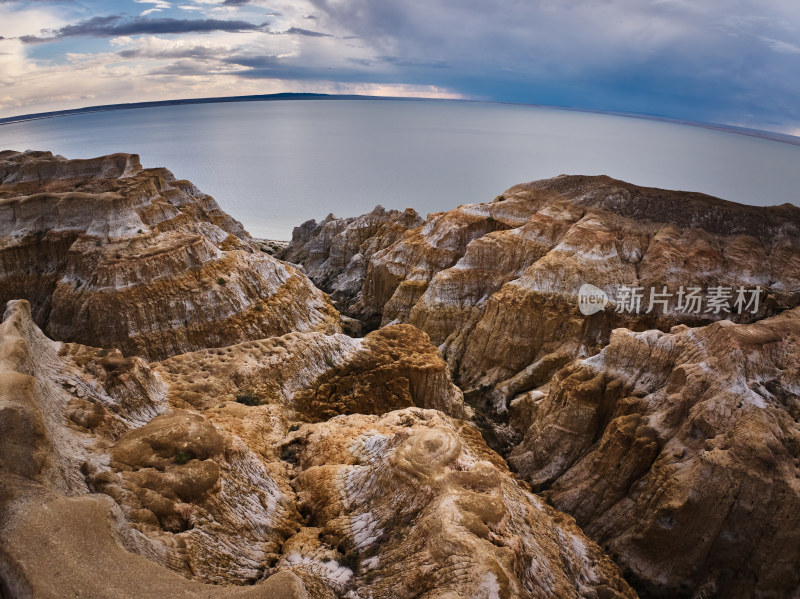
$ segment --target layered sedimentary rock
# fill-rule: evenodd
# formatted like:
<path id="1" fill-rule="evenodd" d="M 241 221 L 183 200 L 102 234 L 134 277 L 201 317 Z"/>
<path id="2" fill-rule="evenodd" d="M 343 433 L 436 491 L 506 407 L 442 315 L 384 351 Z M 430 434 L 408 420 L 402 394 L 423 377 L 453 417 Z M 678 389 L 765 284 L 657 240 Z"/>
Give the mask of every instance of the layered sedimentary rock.
<path id="1" fill-rule="evenodd" d="M 545 394 L 536 391 L 518 396 L 512 403 L 513 415 L 527 432 L 523 441 L 512 453 L 509 462 L 538 488 L 548 488 L 547 497 L 556 507 L 573 515 L 591 537 L 602 543 L 650 597 L 791 597 L 800 590 L 800 405 L 800 307 L 750 325 L 724 321 L 697 328 L 678 326 L 672 332 L 615 330 L 608 345 L 598 355 L 573 363 L 558 372 Z"/>
<path id="2" fill-rule="evenodd" d="M 464 405 L 462 392 L 451 382 L 445 363 L 424 333 L 409 325 L 397 325 L 377 330 L 358 340 L 341 334 L 328 336 L 318 333 L 294 333 L 284 336 L 176 356 L 153 366 L 170 386 L 170 402 L 202 409 L 243 396 L 253 403 L 279 405 L 297 421 L 320 421 L 342 414 L 379 414 L 395 409 L 412 406 L 436 409 L 457 418 L 470 419 L 472 410 Z"/>
<path id="3" fill-rule="evenodd" d="M 291 266 L 258 250 L 240 224 L 221 211 L 215 201 L 187 181 L 178 180 L 166 169 L 142 169 L 137 155 L 119 154 L 88 160 L 69 160 L 44 152 L 1 152 L 0 157 L 0 303 L 21 298 L 30 300 L 35 321 L 53 338 L 104 347 L 155 359 L 194 350 L 305 330 L 339 331 L 339 316 L 326 297 L 304 275 Z"/>
<path id="4" fill-rule="evenodd" d="M 290 262 L 303 265 L 306 273 L 318 287 L 332 294 L 333 299 L 345 307 L 349 307 L 361 291 L 367 267 L 373 255 L 398 241 L 405 232 L 423 224 L 424 220 L 411 208 L 401 212 L 395 210 L 387 211 L 381 206 L 377 206 L 372 212 L 358 217 L 338 219 L 331 214 L 318 224 L 313 219 L 294 229 L 291 242 L 282 252 L 282 258 Z"/>
<path id="5" fill-rule="evenodd" d="M 309 523 L 284 545 L 285 554 L 278 563 L 311 573 L 329 571 L 344 560 L 348 571 L 336 575 L 343 591 L 350 588 L 363 597 L 635 597 L 610 560 L 585 538 L 573 521 L 552 509 L 513 479 L 501 458 L 489 450 L 475 429 L 436 412 L 410 408 L 380 417 L 357 415 L 301 428 L 288 443 L 296 470 L 293 483 L 303 510 L 310 514 Z"/>
<path id="6" fill-rule="evenodd" d="M 281 599 L 308 597 L 300 579 L 286 571 L 253 587 L 221 588 L 186 579 L 178 574 L 195 555 L 200 580 L 214 581 L 257 571 L 266 529 L 280 534 L 280 525 L 294 516 L 274 481 L 242 442 L 214 430 L 201 416 L 176 412 L 165 416 L 164 386 L 140 358 L 87 361 L 63 354 L 65 347 L 46 338 L 32 321 L 28 302 L 11 302 L 0 329 L 0 586 L 4 597 L 45 599 L 77 596 L 98 598 L 159 597 L 263 597 Z M 147 529 L 136 525 L 136 513 L 154 529 L 187 529 L 187 534 L 168 544 L 154 542 Z M 169 453 L 177 448 L 196 454 L 182 471 Z M 138 512 L 127 511 L 126 494 L 137 490 Z M 96 484 L 109 493 L 90 493 Z M 247 500 L 243 510 L 236 503 Z M 208 493 L 215 484 L 218 492 Z"/>
<path id="7" fill-rule="evenodd" d="M 480 409 L 488 440 L 503 450 L 513 468 L 558 508 L 570 514 L 621 566 L 645 597 L 791 597 L 798 592 L 796 515 L 800 497 L 797 329 L 800 294 L 800 209 L 790 205 L 765 208 L 739 205 L 699 194 L 642 188 L 605 177 L 563 177 L 512 187 L 491 203 L 466 205 L 435 216 L 371 257 L 361 289 L 346 312 L 361 319 L 380 318 L 384 325 L 406 321 L 426 332 L 443 353 L 467 399 Z M 608 296 L 608 306 L 588 316 L 579 311 L 577 292 L 587 282 Z M 676 293 L 697 286 L 704 300 L 699 310 L 678 309 Z M 623 309 L 619 286 L 640 287 L 644 293 L 639 311 Z M 708 296 L 716 287 L 728 290 L 727 310 L 709 310 Z M 737 289 L 760 290 L 758 306 L 734 306 Z M 649 290 L 673 293 L 668 309 L 656 303 L 648 313 Z"/>
<path id="8" fill-rule="evenodd" d="M 347 336 L 331 336 L 327 343 L 347 345 L 328 365 L 330 386 L 324 394 L 331 411 L 321 410 L 314 422 L 299 423 L 290 390 L 271 396 L 260 368 L 274 373 L 272 347 L 244 343 L 229 353 L 200 352 L 187 357 L 196 363 L 197 386 L 187 391 L 181 356 L 154 365 L 116 352 L 48 340 L 33 323 L 27 301 L 10 302 L 0 333 L 0 576 L 4 593 L 16 597 L 162 597 L 166 595 L 216 597 L 513 597 L 635 597 L 614 564 L 566 517 L 548 506 L 511 475 L 501 458 L 488 449 L 475 428 L 442 412 L 413 406 L 394 411 L 391 403 L 369 406 L 376 415 L 348 414 L 353 372 L 377 396 L 381 385 L 400 390 L 402 374 L 413 401 L 454 393 L 452 409 L 457 412 L 460 396 L 447 379 L 441 359 L 412 327 L 393 327 L 368 336 L 357 348 Z M 308 365 L 292 354 L 317 352 L 321 335 L 309 332 L 280 339 L 290 389 L 316 388 L 312 375 L 303 387 L 298 377 Z M 264 394 L 258 406 L 231 401 L 231 380 Z M 292 382 L 291 364 L 302 365 Z M 403 407 L 407 396 L 394 394 Z"/>
<path id="9" fill-rule="evenodd" d="M 800 303 L 800 209 L 790 205 L 766 208 L 740 205 L 700 194 L 639 187 L 605 177 L 564 176 L 513 187 L 490 203 L 465 205 L 448 212 L 430 216 L 423 226 L 407 231 L 398 241 L 371 256 L 359 295 L 347 313 L 363 319 L 380 318 L 383 324 L 406 321 L 427 332 L 451 365 L 462 388 L 475 389 L 498 386 L 490 402 L 502 413 L 513 392 L 532 387 L 526 368 L 540 372 L 532 378 L 545 381 L 552 371 L 542 373 L 538 361 L 562 365 L 567 358 L 595 353 L 608 342 L 609 331 L 621 326 L 637 330 L 656 328 L 666 330 L 678 323 L 702 324 L 725 318 L 752 321 Z M 699 287 L 705 297 L 709 289 L 720 286 L 731 290 L 761 288 L 758 310 L 706 312 L 706 304 L 694 315 L 674 309 L 679 288 Z M 606 309 L 588 318 L 578 311 L 578 291 L 585 282 L 604 290 L 611 301 Z M 641 313 L 616 313 L 619 286 L 642 287 Z M 650 288 L 662 293 L 664 287 L 674 295 L 668 310 L 658 304 L 647 314 Z M 303 258 L 296 250 L 290 259 Z"/>

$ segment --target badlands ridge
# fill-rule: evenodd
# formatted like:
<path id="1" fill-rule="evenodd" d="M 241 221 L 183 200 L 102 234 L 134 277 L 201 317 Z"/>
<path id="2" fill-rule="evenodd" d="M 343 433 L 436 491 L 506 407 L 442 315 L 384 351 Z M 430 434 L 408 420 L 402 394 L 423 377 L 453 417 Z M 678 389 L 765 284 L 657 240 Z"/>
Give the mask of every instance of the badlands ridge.
<path id="1" fill-rule="evenodd" d="M 800 589 L 800 209 L 789 205 L 759 209 L 692 193 L 641 188 L 605 177 L 562 177 L 514 186 L 493 200 L 427 216 L 378 208 L 364 216 L 303 223 L 277 258 L 207 196 L 165 169 L 143 169 L 135 154 L 72 161 L 46 152 L 0 152 L 0 395 L 0 598 L 58 597 L 473 598 L 795 597 Z M 618 287 L 759 289 L 758 302 L 731 311 L 622 310 Z M 611 298 L 605 310 L 587 316 L 578 311 L 578 289 L 588 282 Z"/>

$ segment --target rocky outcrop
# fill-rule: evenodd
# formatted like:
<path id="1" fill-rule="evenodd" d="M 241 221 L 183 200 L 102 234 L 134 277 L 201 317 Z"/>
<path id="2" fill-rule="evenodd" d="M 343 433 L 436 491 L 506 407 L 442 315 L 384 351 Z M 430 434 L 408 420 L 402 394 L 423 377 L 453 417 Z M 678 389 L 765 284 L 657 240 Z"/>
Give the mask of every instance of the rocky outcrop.
<path id="1" fill-rule="evenodd" d="M 282 396 L 267 396 L 256 406 L 233 401 L 231 380 L 251 388 L 274 372 L 275 348 L 288 365 L 300 364 L 322 344 L 319 333 L 293 334 L 268 347 L 257 341 L 234 346 L 229 353 L 210 350 L 153 364 L 97 348 L 49 341 L 33 323 L 27 301 L 10 302 L 0 333 L 0 576 L 4 591 L 15 597 L 62 597 L 65 593 L 91 597 L 166 596 L 286 597 L 459 596 L 635 597 L 614 564 L 567 517 L 551 508 L 511 475 L 501 458 L 488 449 L 475 428 L 442 412 L 413 406 L 396 411 L 390 400 L 366 406 L 375 415 L 349 414 L 351 394 L 376 395 L 381 385 L 392 388 L 397 401 L 434 401 L 456 393 L 437 354 L 411 326 L 389 327 L 360 340 L 335 335 L 327 339 L 330 348 L 346 345 L 331 362 L 325 383 L 305 382 L 289 368 Z M 310 388 L 315 401 L 345 409 L 336 417 L 322 409 L 312 422 L 297 422 L 297 395 Z M 191 390 L 184 368 L 195 363 L 195 385 Z M 353 389 L 356 379 L 366 388 Z"/>
<path id="2" fill-rule="evenodd" d="M 215 582 L 223 572 L 225 581 L 256 572 L 265 529 L 280 538 L 280 523 L 294 517 L 284 496 L 255 456 L 241 442 L 215 430 L 202 416 L 176 412 L 165 416 L 164 386 L 140 358 L 89 361 L 62 353 L 65 347 L 46 338 L 32 321 L 28 302 L 11 302 L 0 328 L 0 586 L 4 596 L 17 598 L 58 599 L 67 596 L 109 598 L 181 596 L 302 599 L 308 596 L 300 579 L 287 570 L 252 587 L 226 588 L 189 580 L 178 574 L 195 556 L 198 578 Z M 169 543 L 155 543 L 151 532 L 163 525 L 167 529 L 186 527 L 186 534 Z M 193 459 L 180 468 L 169 452 L 175 450 L 192 453 Z M 96 484 L 106 493 L 91 493 Z M 208 493 L 212 487 L 224 492 Z"/>
<path id="3" fill-rule="evenodd" d="M 299 271 L 259 250 L 239 223 L 221 211 L 214 200 L 186 181 L 178 180 L 166 169 L 142 169 L 137 155 L 118 154 L 90 160 L 69 160 L 44 152 L 1 152 L 0 157 L 0 303 L 20 298 L 30 300 L 35 321 L 53 338 L 121 350 L 126 354 L 158 359 L 189 351 L 300 331 L 339 332 L 339 316 L 325 296 Z"/>
<path id="4" fill-rule="evenodd" d="M 605 177 L 562 177 L 513 187 L 490 203 L 466 205 L 434 216 L 370 258 L 360 291 L 346 313 L 361 319 L 379 318 L 383 325 L 410 323 L 425 331 L 442 352 L 492 445 L 502 450 L 514 470 L 559 509 L 571 515 L 620 565 L 644 597 L 792 597 L 798 590 L 795 524 L 800 491 L 797 340 L 800 296 L 800 209 L 790 205 L 765 208 L 739 205 L 699 194 L 643 188 Z M 586 315 L 579 310 L 579 291 L 586 283 L 608 298 L 605 308 Z M 677 293 L 696 286 L 702 299 L 699 311 L 677 306 Z M 627 310 L 619 286 L 642 288 L 640 310 Z M 737 289 L 760 289 L 759 303 L 735 308 Z M 728 289 L 727 309 L 715 310 L 709 300 L 715 288 Z M 667 307 L 656 302 L 648 312 L 649 289 L 673 294 Z"/>
<path id="5" fill-rule="evenodd" d="M 503 413 L 511 396 L 503 390 L 525 388 L 526 370 L 540 370 L 538 362 L 559 363 L 560 356 L 575 357 L 594 354 L 608 342 L 610 331 L 622 326 L 635 330 L 666 329 L 681 323 L 699 325 L 725 318 L 750 322 L 800 303 L 800 208 L 789 205 L 767 208 L 740 205 L 700 194 L 639 187 L 605 177 L 564 176 L 513 187 L 490 203 L 464 205 L 452 211 L 430 216 L 424 225 L 405 232 L 399 240 L 371 256 L 360 292 L 346 313 L 362 319 L 379 318 L 383 324 L 407 322 L 428 333 L 452 367 L 457 381 L 467 391 L 497 387 L 488 404 Z M 702 296 L 717 286 L 731 290 L 730 306 L 738 289 L 762 288 L 758 310 L 707 312 L 705 302 L 697 315 L 675 309 L 679 288 L 699 287 Z M 578 291 L 585 282 L 600 288 L 611 300 L 606 310 L 587 317 L 578 311 Z M 642 287 L 641 313 L 616 312 L 619 286 Z M 674 295 L 669 309 L 655 302 L 653 311 L 647 314 L 650 288 L 662 293 L 664 287 Z M 304 263 L 302 253 L 296 251 L 289 257 Z M 316 245 L 326 241 L 315 237 Z"/>
<path id="6" fill-rule="evenodd" d="M 282 258 L 290 262 L 303 265 L 306 273 L 318 287 L 332 294 L 332 298 L 343 308 L 348 308 L 357 298 L 362 287 L 367 267 L 373 255 L 398 241 L 406 231 L 422 225 L 424 221 L 412 208 L 401 212 L 395 210 L 387 211 L 381 206 L 377 206 L 372 212 L 358 217 L 338 219 L 331 214 L 318 224 L 313 219 L 294 229 L 291 242 L 281 254 Z"/>
<path id="7" fill-rule="evenodd" d="M 295 468 L 294 483 L 302 509 L 311 515 L 310 522 L 284 545 L 285 553 L 278 563 L 310 573 L 336 571 L 341 590 L 352 589 L 361 597 L 635 597 L 612 563 L 582 534 L 573 521 L 552 509 L 512 478 L 502 460 L 488 449 L 475 429 L 436 412 L 410 408 L 379 417 L 358 415 L 303 427 L 287 442 Z"/>
<path id="8" fill-rule="evenodd" d="M 511 465 L 541 490 L 556 507 L 574 516 L 592 538 L 600 542 L 649 596 L 790 597 L 800 589 L 798 528 L 800 501 L 800 307 L 750 325 L 723 321 L 698 328 L 676 327 L 672 332 L 615 330 L 608 345 L 597 356 L 574 362 L 557 373 L 545 394 L 536 391 L 518 396 L 512 403 L 512 412 L 527 433 L 509 457 Z"/>
<path id="9" fill-rule="evenodd" d="M 318 333 L 293 333 L 285 336 L 176 356 L 153 366 L 154 370 L 170 385 L 169 398 L 172 403 L 204 409 L 223 401 L 233 401 L 238 397 L 249 403 L 281 405 L 295 420 L 312 422 L 327 419 L 340 414 L 380 414 L 399 408 L 414 406 L 439 410 L 454 417 L 469 420 L 472 411 L 464 404 L 462 393 L 450 380 L 445 363 L 424 333 L 409 325 L 396 325 L 373 332 L 359 340 L 343 335 L 328 336 Z"/>
<path id="10" fill-rule="evenodd" d="M 490 203 L 467 205 L 422 219 L 414 212 L 376 210 L 363 217 L 304 223 L 287 246 L 253 239 L 208 197 L 163 169 L 143 169 L 133 154 L 73 162 L 47 153 L 1 152 L 0 157 L 0 300 L 11 299 L 0 329 L 0 596 L 29 597 L 203 596 L 208 597 L 636 597 L 617 567 L 644 597 L 791 597 L 800 592 L 797 515 L 800 499 L 800 306 L 800 208 L 748 208 L 697 194 L 641 188 L 604 177 L 562 177 L 513 187 Z M 674 291 L 696 286 L 704 298 L 700 311 L 648 303 L 648 289 Z M 758 306 L 713 310 L 712 289 L 760 289 Z M 303 270 L 350 316 L 379 329 L 357 338 L 358 322 L 340 315 Z M 625 309 L 622 285 L 643 289 L 641 310 Z M 578 293 L 609 303 L 579 311 Z M 269 256 L 272 251 L 304 266 L 300 270 Z"/>

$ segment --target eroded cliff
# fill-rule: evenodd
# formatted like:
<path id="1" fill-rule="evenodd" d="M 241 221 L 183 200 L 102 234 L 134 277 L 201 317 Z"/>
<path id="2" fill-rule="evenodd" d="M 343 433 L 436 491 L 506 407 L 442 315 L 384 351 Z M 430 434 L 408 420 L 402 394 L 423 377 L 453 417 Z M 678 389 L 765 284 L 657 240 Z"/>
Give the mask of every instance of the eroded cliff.
<path id="1" fill-rule="evenodd" d="M 574 516 L 590 537 L 604 547 L 645 597 L 791 597 L 800 589 L 795 512 L 800 502 L 798 320 L 800 297 L 800 208 L 789 205 L 765 208 L 739 205 L 700 194 L 637 187 L 608 177 L 562 177 L 515 186 L 488 203 L 467 205 L 433 216 L 370 258 L 361 285 L 344 309 L 352 317 L 414 324 L 440 348 L 467 400 L 475 407 L 486 438 L 506 456 L 512 468 L 557 507 Z M 592 284 L 608 303 L 588 314 L 579 310 L 579 292 L 585 284 Z M 758 302 L 736 305 L 737 291 L 758 291 Z M 625 305 L 624 288 L 639 288 L 640 305 Z M 702 303 L 679 305 L 691 287 Z M 726 296 L 719 310 L 713 304 L 714 289 Z M 650 293 L 666 302 L 649 305 Z"/>
<path id="2" fill-rule="evenodd" d="M 142 169 L 137 155 L 119 154 L 88 160 L 67 160 L 47 152 L 1 152 L 0 157 L 0 303 L 23 298 L 30 301 L 35 321 L 53 338 L 95 345 L 155 359 L 195 350 L 304 330 L 339 332 L 339 315 L 324 295 L 298 270 L 257 250 L 240 224 L 219 209 L 215 201 L 187 181 L 177 180 L 167 169 Z"/>
<path id="3" fill-rule="evenodd" d="M 334 359 L 303 382 L 302 376 L 322 341 L 318 333 L 297 333 L 270 343 L 254 342 L 153 363 L 90 347 L 51 341 L 33 323 L 27 301 L 10 302 L 0 332 L 0 421 L 4 451 L 0 454 L 2 578 L 12 596 L 45 598 L 76 594 L 91 597 L 219 596 L 248 597 L 445 597 L 460 596 L 635 597 L 616 567 L 570 518 L 549 507 L 517 480 L 472 426 L 445 413 L 464 416 L 466 409 L 434 348 L 408 326 L 385 329 L 359 343 L 345 336 L 328 337 Z M 273 350 L 284 354 L 287 385 L 268 388 L 258 384 L 274 366 Z M 368 413 L 351 414 L 352 383 L 334 384 L 350 375 L 361 381 L 360 397 L 383 397 L 383 402 L 356 406 Z M 235 385 L 258 389 L 260 400 L 249 406 L 234 399 Z M 331 386 L 315 396 L 318 417 L 309 417 L 304 392 L 318 387 Z M 414 405 L 449 398 L 450 403 L 432 411 Z M 194 362 L 198 376 L 190 390 L 186 364 Z M 392 344 L 411 335 L 410 350 Z M 380 390 L 386 385 L 397 391 L 389 398 Z"/>

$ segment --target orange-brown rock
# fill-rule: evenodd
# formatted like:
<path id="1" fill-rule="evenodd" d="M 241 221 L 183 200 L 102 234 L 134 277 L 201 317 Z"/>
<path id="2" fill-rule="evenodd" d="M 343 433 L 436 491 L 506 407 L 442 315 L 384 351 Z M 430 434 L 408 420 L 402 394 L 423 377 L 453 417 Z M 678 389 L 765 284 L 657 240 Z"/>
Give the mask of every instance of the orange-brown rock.
<path id="1" fill-rule="evenodd" d="M 300 579 L 286 570 L 251 587 L 219 587 L 201 582 L 257 582 L 267 553 L 279 553 L 280 539 L 287 536 L 297 517 L 291 497 L 243 442 L 216 429 L 202 416 L 178 411 L 158 417 L 167 408 L 162 385 L 136 357 L 112 380 L 98 363 L 85 361 L 86 353 L 63 353 L 63 346 L 46 338 L 33 323 L 27 302 L 12 302 L 0 327 L 0 588 L 4 596 L 25 599 L 60 599 L 68 595 L 94 599 L 167 596 L 302 599 L 309 597 Z M 85 421 L 73 417 L 74 410 L 88 403 L 101 418 Z M 182 450 L 191 458 L 181 465 L 174 457 Z M 137 390 L 131 397 L 118 387 Z M 196 581 L 181 577 L 192 572 Z"/>
<path id="2" fill-rule="evenodd" d="M 412 209 L 401 212 L 395 210 L 387 211 L 381 206 L 377 206 L 372 212 L 358 217 L 338 219 L 331 214 L 319 224 L 311 220 L 294 229 L 291 242 L 282 253 L 282 258 L 296 264 L 302 264 L 306 273 L 318 287 L 332 294 L 332 298 L 345 308 L 354 302 L 362 288 L 367 267 L 374 254 L 392 245 L 408 230 L 424 224 L 424 220 Z"/>
<path id="3" fill-rule="evenodd" d="M 153 365 L 154 369 L 170 386 L 169 399 L 174 405 L 185 405 L 201 409 L 215 406 L 222 401 L 242 400 L 260 404 L 279 404 L 297 420 L 314 422 L 346 413 L 380 414 L 396 409 L 413 406 L 436 409 L 457 418 L 469 419 L 472 411 L 464 404 L 462 393 L 450 380 L 446 365 L 425 334 L 410 325 L 397 325 L 372 332 L 362 339 L 355 339 L 341 334 L 328 336 L 317 333 L 293 333 L 284 336 L 177 356 Z"/>
<path id="4" fill-rule="evenodd" d="M 792 597 L 800 588 L 800 411 L 800 307 L 750 325 L 723 321 L 695 329 L 680 325 L 671 332 L 615 330 L 608 346 L 595 356 L 573 363 L 559 371 L 547 389 L 519 395 L 512 403 L 512 413 L 526 433 L 523 442 L 510 454 L 510 464 L 545 494 L 556 507 L 574 516 L 592 538 L 600 542 L 627 572 L 645 596 L 694 597 Z"/>
<path id="5" fill-rule="evenodd" d="M 487 447 L 478 432 L 467 424 L 443 416 L 440 412 L 410 408 L 378 416 L 355 415 L 304 426 L 287 441 L 295 464 L 294 484 L 302 510 L 310 514 L 309 523 L 287 542 L 277 566 L 328 577 L 333 588 L 362 597 L 556 597 L 560 598 L 595 597 L 619 598 L 636 596 L 619 575 L 617 569 L 571 520 L 548 506 L 512 477 L 503 461 Z"/>
<path id="6" fill-rule="evenodd" d="M 10 302 L 0 329 L 0 514 L 0 581 L 11 596 L 55 598 L 67 593 L 90 598 L 163 596 L 300 598 L 393 596 L 404 597 L 636 597 L 613 563 L 567 517 L 548 506 L 511 475 L 502 459 L 487 447 L 473 426 L 435 411 L 412 407 L 379 415 L 343 414 L 326 421 L 289 426 L 295 406 L 282 400 L 251 406 L 227 400 L 228 379 L 252 374 L 275 357 L 256 342 L 235 345 L 230 353 L 189 354 L 206 385 L 192 407 L 171 389 L 184 383 L 178 356 L 156 365 L 101 349 L 49 341 L 33 323 L 27 301 Z M 406 372 L 410 389 L 448 375 L 423 336 L 408 325 L 381 330 L 360 341 L 332 335 L 328 343 L 361 343 L 329 367 L 330 405 L 345 405 L 360 371 L 366 386 L 390 383 Z M 282 338 L 284 357 L 292 364 L 291 352 L 314 353 L 322 335 L 310 332 Z M 384 379 L 368 369 L 388 372 Z M 392 405 L 373 405 L 376 412 Z"/>
<path id="7" fill-rule="evenodd" d="M 36 322 L 53 338 L 120 350 L 127 354 L 157 359 L 206 347 L 213 347 L 297 331 L 317 330 L 325 332 L 339 331 L 339 315 L 324 295 L 304 275 L 291 266 L 257 250 L 242 225 L 221 211 L 214 200 L 186 181 L 178 180 L 166 169 L 142 169 L 137 155 L 118 154 L 90 160 L 69 160 L 44 152 L 1 152 L 0 157 L 0 303 L 22 298 L 30 300 Z"/>
<path id="8" fill-rule="evenodd" d="M 800 303 L 800 208 L 788 205 L 767 208 L 740 205 L 700 194 L 645 188 L 604 177 L 563 176 L 513 187 L 490 203 L 465 205 L 448 212 L 430 216 L 424 225 L 408 231 L 396 242 L 369 259 L 361 291 L 349 314 L 364 319 L 379 317 L 383 323 L 408 322 L 427 332 L 453 368 L 456 381 L 467 391 L 497 386 L 488 401 L 495 410 L 504 411 L 511 396 L 505 389 L 525 387 L 525 369 L 537 369 L 537 361 L 594 354 L 607 343 L 610 331 L 621 326 L 637 330 L 656 328 L 666 330 L 679 323 L 702 324 L 728 317 L 750 322 Z M 645 294 L 641 314 L 617 313 L 615 300 L 619 285 L 637 286 L 675 293 L 682 287 L 698 286 L 705 293 L 714 286 L 762 288 L 759 309 L 753 314 L 708 313 L 686 314 L 673 308 L 665 313 L 659 305 L 647 315 L 649 297 Z M 606 310 L 588 317 L 578 312 L 577 292 L 585 282 L 601 288 L 612 300 Z"/>

